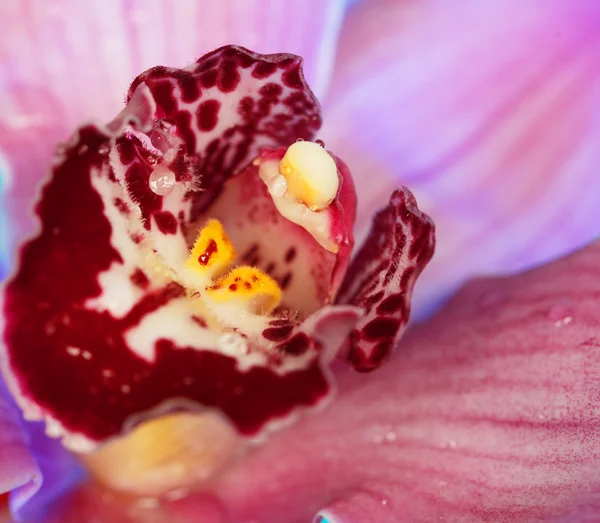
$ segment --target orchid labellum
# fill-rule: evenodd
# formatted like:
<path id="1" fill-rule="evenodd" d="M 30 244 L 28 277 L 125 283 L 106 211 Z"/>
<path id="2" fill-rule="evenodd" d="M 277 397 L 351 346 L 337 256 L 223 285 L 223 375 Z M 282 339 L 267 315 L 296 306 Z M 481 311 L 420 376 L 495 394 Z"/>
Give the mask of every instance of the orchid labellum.
<path id="1" fill-rule="evenodd" d="M 433 254 L 434 236 L 432 221 L 417 209 L 413 196 L 403 187 L 394 192 L 387 207 L 376 216 L 371 234 L 351 264 L 356 193 L 348 167 L 320 143 L 311 142 L 321 123 L 318 103 L 304 82 L 299 58 L 292 55 L 261 55 L 230 45 L 209 53 L 184 70 L 157 67 L 140 75 L 131 85 L 125 109 L 107 126 L 85 125 L 59 151 L 37 207 L 40 230 L 22 249 L 18 268 L 6 286 L 3 303 L 6 380 L 28 419 L 45 420 L 48 434 L 61 439 L 103 477 L 118 475 L 118 485 L 139 493 L 161 494 L 211 475 L 233 451 L 237 437 L 258 440 L 269 430 L 295 419 L 303 410 L 321 406 L 334 390 L 328 367 L 335 358 L 347 359 L 358 371 L 372 370 L 386 360 L 408 322 L 412 284 Z M 122 458 L 134 451 L 140 455 L 128 477 Z M 106 471 L 107 456 L 120 455 L 119 469 Z M 181 462 L 197 455 L 203 466 L 184 467 Z M 156 447 L 169 441 L 163 457 Z"/>

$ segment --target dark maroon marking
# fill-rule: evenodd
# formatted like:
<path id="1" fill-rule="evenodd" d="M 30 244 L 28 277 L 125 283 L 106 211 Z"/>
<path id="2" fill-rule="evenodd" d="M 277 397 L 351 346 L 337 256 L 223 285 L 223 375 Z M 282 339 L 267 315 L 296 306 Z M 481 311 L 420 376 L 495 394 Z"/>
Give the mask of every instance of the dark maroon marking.
<path id="1" fill-rule="evenodd" d="M 252 289 L 252 285 L 248 282 L 244 282 L 244 285 L 245 289 L 250 290 Z"/>
<path id="2" fill-rule="evenodd" d="M 288 319 L 276 319 L 269 322 L 269 325 L 274 326 L 282 326 L 293 325 L 293 323 Z"/>
<path id="3" fill-rule="evenodd" d="M 177 103 L 173 91 L 173 84 L 167 80 L 160 80 L 162 81 L 154 82 L 149 85 L 152 94 L 157 104 L 167 116 L 176 110 Z"/>
<path id="4" fill-rule="evenodd" d="M 282 78 L 283 83 L 287 86 L 293 88 L 298 89 L 302 87 L 302 79 L 300 69 L 300 64 L 297 64 L 287 71 L 283 73 Z"/>
<path id="5" fill-rule="evenodd" d="M 147 289 L 150 283 L 149 279 L 141 269 L 137 268 L 134 272 L 130 277 L 131 281 L 137 286 L 144 290 Z"/>
<path id="6" fill-rule="evenodd" d="M 265 271 L 267 274 L 271 274 L 275 269 L 276 268 L 276 264 L 272 262 L 268 264 L 265 270 Z"/>
<path id="7" fill-rule="evenodd" d="M 404 305 L 405 301 L 405 296 L 402 294 L 395 294 L 389 296 L 382 301 L 378 306 L 376 310 L 377 314 L 391 314 L 396 312 L 401 309 Z"/>
<path id="8" fill-rule="evenodd" d="M 131 213 L 126 203 L 120 198 L 114 198 L 113 203 L 120 213 L 127 216 Z"/>
<path id="9" fill-rule="evenodd" d="M 209 89 L 215 86 L 217 82 L 217 77 L 218 71 L 214 69 L 203 72 L 200 76 L 199 80 L 201 84 L 205 89 Z"/>
<path id="10" fill-rule="evenodd" d="M 368 323 L 361 331 L 363 337 L 369 340 L 376 340 L 389 337 L 393 338 L 395 335 L 399 327 L 399 321 L 395 319 L 377 317 Z"/>
<path id="11" fill-rule="evenodd" d="M 290 263 L 295 259 L 297 252 L 295 247 L 290 247 L 287 251 L 284 259 L 286 263 Z"/>
<path id="12" fill-rule="evenodd" d="M 206 131 L 210 131 L 214 129 L 218 122 L 218 114 L 221 103 L 217 100 L 212 99 L 204 101 L 200 104 L 197 110 L 197 123 L 200 130 Z"/>
<path id="13" fill-rule="evenodd" d="M 280 342 L 284 340 L 289 337 L 293 330 L 293 325 L 289 324 L 284 326 L 268 328 L 263 331 L 262 334 L 264 338 L 271 341 Z"/>
<path id="14" fill-rule="evenodd" d="M 260 95 L 267 98 L 276 98 L 280 96 L 283 91 L 282 85 L 275 83 L 268 83 L 263 86 L 259 91 Z"/>
<path id="15" fill-rule="evenodd" d="M 207 59 L 206 55 L 197 60 L 198 65 L 196 69 L 197 73 L 203 72 L 216 67 L 218 63 L 219 59 L 216 57 L 212 57 Z M 217 53 L 212 53 L 215 54 Z"/>
<path id="16" fill-rule="evenodd" d="M 154 193 L 150 188 L 148 181 L 149 180 L 150 168 L 144 167 L 139 163 L 132 163 L 125 173 L 125 178 L 130 195 L 134 202 L 139 206 L 142 216 L 144 227 L 149 231 L 151 227 L 151 223 L 150 219 L 153 213 L 160 210 L 162 206 L 162 198 Z"/>
<path id="17" fill-rule="evenodd" d="M 198 257 L 198 263 L 203 266 L 207 265 L 212 255 L 218 252 L 218 246 L 215 240 L 210 239 L 207 245 L 205 252 Z"/>
<path id="18" fill-rule="evenodd" d="M 288 271 L 282 278 L 280 284 L 281 289 L 284 290 L 288 287 L 291 281 L 292 277 L 292 273 Z"/>
<path id="19" fill-rule="evenodd" d="M 177 130 L 177 133 L 184 141 L 188 154 L 192 154 L 196 149 L 196 136 L 192 128 L 192 114 L 187 111 L 179 111 L 173 116 Z"/>
<path id="20" fill-rule="evenodd" d="M 258 251 L 260 247 L 258 243 L 254 243 L 242 254 L 241 259 L 241 260 L 245 261 L 257 254 Z"/>
<path id="21" fill-rule="evenodd" d="M 388 359 L 389 359 L 392 348 L 392 339 L 390 339 L 381 341 L 375 345 L 368 357 L 355 345 L 350 349 L 348 356 L 348 360 L 355 368 L 359 372 L 365 373 L 374 371 L 378 368 Z"/>
<path id="22" fill-rule="evenodd" d="M 238 285 L 234 283 L 234 284 L 229 285 L 229 290 L 234 292 L 237 291 L 238 287 Z"/>
<path id="23" fill-rule="evenodd" d="M 276 63 L 258 62 L 252 72 L 252 76 L 256 78 L 261 79 L 265 78 L 273 74 L 277 67 Z"/>
<path id="24" fill-rule="evenodd" d="M 311 340 L 305 333 L 299 333 L 294 335 L 291 339 L 279 346 L 281 350 L 288 354 L 298 356 L 304 354 L 310 347 Z"/>
<path id="25" fill-rule="evenodd" d="M 174 235 L 177 233 L 177 229 L 178 225 L 176 217 L 172 213 L 168 211 L 158 211 L 153 214 L 156 224 L 159 230 L 164 234 Z"/>
<path id="26" fill-rule="evenodd" d="M 117 139 L 116 144 L 117 152 L 119 156 L 121 163 L 127 165 L 133 161 L 135 157 L 135 149 L 132 142 L 123 137 Z"/>
<path id="27" fill-rule="evenodd" d="M 191 103 L 196 101 L 201 95 L 198 83 L 197 82 L 191 73 L 188 74 L 179 79 L 178 84 L 181 91 L 182 97 L 182 101 L 187 103 Z"/>
<path id="28" fill-rule="evenodd" d="M 376 304 L 382 299 L 384 295 L 384 291 L 379 291 L 372 295 L 368 296 L 361 302 L 361 306 L 366 309 L 368 315 L 371 311 L 372 307 Z"/>
<path id="29" fill-rule="evenodd" d="M 138 244 L 142 242 L 144 238 L 141 234 L 133 233 L 131 236 L 132 241 L 136 244 Z"/>
<path id="30" fill-rule="evenodd" d="M 323 140 L 319 139 L 315 140 L 315 143 L 324 148 L 325 148 L 325 142 Z"/>
<path id="31" fill-rule="evenodd" d="M 259 278 L 255 275 L 254 274 L 251 278 L 251 281 L 254 282 L 258 282 L 259 280 Z"/>
<path id="32" fill-rule="evenodd" d="M 193 317 L 192 315 L 192 320 L 200 326 L 207 329 L 208 325 L 205 319 L 202 317 L 195 315 Z"/>
<path id="33" fill-rule="evenodd" d="M 226 93 L 234 91 L 240 83 L 241 77 L 237 67 L 238 65 L 236 61 L 231 59 L 223 60 L 217 79 L 217 87 L 224 93 Z"/>
<path id="34" fill-rule="evenodd" d="M 252 112 L 255 103 L 253 98 L 248 96 L 241 99 L 238 105 L 238 112 L 243 118 L 248 119 L 252 117 Z"/>

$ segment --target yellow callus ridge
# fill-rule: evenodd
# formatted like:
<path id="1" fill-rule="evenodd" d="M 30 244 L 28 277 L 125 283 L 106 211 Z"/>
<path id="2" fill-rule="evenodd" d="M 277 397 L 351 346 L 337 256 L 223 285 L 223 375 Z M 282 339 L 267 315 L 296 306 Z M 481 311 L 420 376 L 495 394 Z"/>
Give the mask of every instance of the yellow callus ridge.
<path id="1" fill-rule="evenodd" d="M 226 233 L 220 221 L 214 219 L 210 219 L 200 233 L 192 249 L 186 265 L 189 268 L 203 276 L 213 278 L 218 277 L 225 273 L 234 262 L 236 255 L 235 248 Z"/>
<path id="2" fill-rule="evenodd" d="M 94 452 L 80 456 L 96 478 L 116 489 L 142 495 L 154 496 L 178 489 L 198 485 L 212 476 L 231 458 L 238 444 L 238 438 L 233 428 L 216 415 L 208 413 L 179 413 L 168 415 L 143 423 L 128 434 L 107 443 Z"/>
<path id="3" fill-rule="evenodd" d="M 207 299 L 215 304 L 234 304 L 242 307 L 247 311 L 257 314 L 268 314 L 278 306 L 281 301 L 282 292 L 276 281 L 256 267 L 242 266 L 229 270 L 235 261 L 236 251 L 225 231 L 222 224 L 216 219 L 211 219 L 200 232 L 187 260 L 186 266 L 198 275 L 202 277 L 201 281 L 208 282 L 200 292 Z"/>
<path id="4" fill-rule="evenodd" d="M 280 304 L 282 292 L 275 280 L 255 267 L 243 266 L 234 269 L 220 279 L 212 286 L 206 288 L 207 294 L 217 303 L 239 303 L 252 312 L 258 314 L 268 314 Z"/>
<path id="5" fill-rule="evenodd" d="M 329 206 L 336 196 L 339 186 L 339 181 L 337 167 L 334 160 L 328 152 L 317 143 L 306 141 L 300 141 L 291 145 L 287 150 L 279 165 L 279 172 L 284 178 L 289 192 L 313 211 L 323 210 Z"/>

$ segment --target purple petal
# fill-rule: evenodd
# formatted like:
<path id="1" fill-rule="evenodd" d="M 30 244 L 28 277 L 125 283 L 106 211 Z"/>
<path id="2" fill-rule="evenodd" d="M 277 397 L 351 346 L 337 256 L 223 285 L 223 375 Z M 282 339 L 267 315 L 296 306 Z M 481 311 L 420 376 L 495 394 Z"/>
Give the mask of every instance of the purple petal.
<path id="1" fill-rule="evenodd" d="M 418 521 L 520 522 L 556 520 L 583 521 L 581 514 L 591 510 L 600 488 L 600 424 L 597 413 L 600 390 L 600 242 L 546 267 L 511 278 L 474 281 L 458 294 L 435 319 L 404 337 L 403 350 L 385 367 L 372 375 L 341 372 L 339 396 L 329 409 L 296 425 L 293 430 L 278 435 L 219 481 L 216 490 L 233 521 L 308 521 L 320 508 L 331 523 Z"/>
<path id="2" fill-rule="evenodd" d="M 436 222 L 439 240 L 436 255 L 417 288 L 417 310 L 444 296 L 469 275 L 490 271 L 503 272 L 526 267 L 566 252 L 594 237 L 600 229 L 600 183 L 596 167 L 600 162 L 598 109 L 600 76 L 600 5 L 593 0 L 571 0 L 518 2 L 465 0 L 459 6 L 440 0 L 412 2 L 377 0 L 357 4 L 349 14 L 343 29 L 332 88 L 326 104 L 324 140 L 353 166 L 360 196 L 358 222 L 367 227 L 368 218 L 399 182 L 411 187 L 422 207 Z"/>
<path id="3" fill-rule="evenodd" d="M 28 448 L 24 433 L 19 423 L 16 410 L 5 388 L 4 383 L 0 379 L 0 493 L 4 493 L 16 488 L 21 487 L 31 490 L 37 490 L 41 481 L 40 472 L 33 457 Z"/>

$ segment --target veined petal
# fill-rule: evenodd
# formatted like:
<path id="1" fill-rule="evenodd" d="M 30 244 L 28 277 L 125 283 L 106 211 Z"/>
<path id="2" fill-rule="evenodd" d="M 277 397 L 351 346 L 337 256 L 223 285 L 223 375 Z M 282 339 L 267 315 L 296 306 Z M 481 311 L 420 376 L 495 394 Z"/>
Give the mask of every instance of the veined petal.
<path id="1" fill-rule="evenodd" d="M 475 281 L 458 294 L 435 319 L 405 336 L 403 350 L 385 367 L 373 375 L 358 375 L 350 371 L 341 374 L 339 396 L 329 409 L 298 424 L 293 431 L 282 433 L 220 480 L 215 488 L 233 521 L 307 521 L 320 509 L 328 522 L 345 523 L 448 520 L 477 522 L 580 521 L 592 508 L 600 487 L 598 397 L 600 390 L 600 321 L 598 297 L 600 293 L 600 242 L 546 267 L 514 277 Z"/>
<path id="2" fill-rule="evenodd" d="M 324 140 L 359 173 L 382 173 L 378 184 L 371 178 L 355 178 L 361 197 L 358 220 L 366 228 L 367 218 L 398 182 L 410 186 L 424 210 L 435 220 L 440 240 L 435 257 L 416 290 L 417 312 L 447 294 L 466 277 L 477 273 L 517 270 L 556 256 L 586 242 L 598 234 L 600 185 L 595 166 L 599 164 L 597 107 L 599 103 L 600 67 L 600 6 L 592 0 L 522 1 L 461 1 L 459 6 L 440 0 L 409 2 L 379 0 L 358 3 L 346 18 L 332 88 L 326 102 Z"/>

